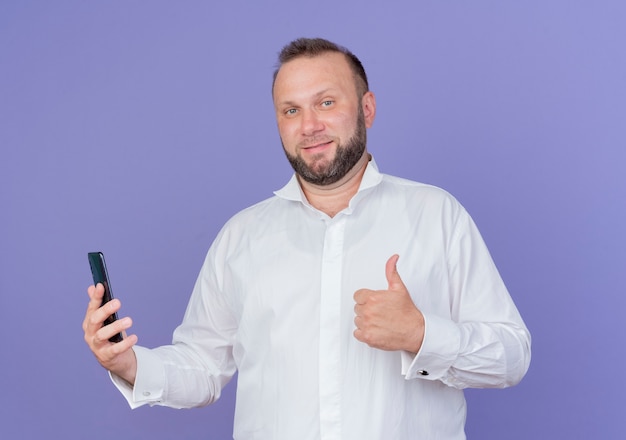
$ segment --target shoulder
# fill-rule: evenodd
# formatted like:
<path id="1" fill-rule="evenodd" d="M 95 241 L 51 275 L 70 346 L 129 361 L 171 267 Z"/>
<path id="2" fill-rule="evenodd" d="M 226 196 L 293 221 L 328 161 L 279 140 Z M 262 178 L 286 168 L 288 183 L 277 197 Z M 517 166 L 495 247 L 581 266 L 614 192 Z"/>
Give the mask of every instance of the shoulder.
<path id="1" fill-rule="evenodd" d="M 284 206 L 287 201 L 275 196 L 269 198 L 248 207 L 238 212 L 228 219 L 214 238 L 209 250 L 209 256 L 213 255 L 215 257 L 219 255 L 223 258 L 228 255 L 243 247 L 248 243 L 266 235 L 271 235 L 271 229 L 275 227 L 276 222 L 271 220 L 280 216 L 280 212 L 285 210 Z"/>
<path id="2" fill-rule="evenodd" d="M 233 215 L 224 225 L 225 228 L 236 228 L 238 227 L 245 228 L 251 225 L 264 221 L 268 218 L 276 215 L 281 211 L 285 209 L 288 203 L 289 202 L 276 196 L 273 196 L 247 207 Z"/>
<path id="3" fill-rule="evenodd" d="M 437 204 L 462 207 L 454 196 L 444 189 L 433 185 L 419 182 L 391 175 L 383 174 L 383 178 L 381 184 L 381 190 L 387 197 L 392 196 L 402 197 L 415 202 L 418 201 L 422 203 Z"/>

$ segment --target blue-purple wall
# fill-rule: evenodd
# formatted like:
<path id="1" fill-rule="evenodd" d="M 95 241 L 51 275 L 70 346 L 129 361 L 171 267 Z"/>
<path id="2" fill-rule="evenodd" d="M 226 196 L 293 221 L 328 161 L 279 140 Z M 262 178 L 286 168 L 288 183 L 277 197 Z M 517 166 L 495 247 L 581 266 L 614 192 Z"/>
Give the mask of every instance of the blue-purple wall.
<path id="1" fill-rule="evenodd" d="M 623 367 L 625 362 L 626 182 L 626 4 L 622 1 L 329 1 L 305 2 L 245 1 L 2 1 L 0 5 L 0 307 L 4 337 L 0 350 L 0 424 L 3 438 L 134 439 L 227 439 L 232 432 L 233 385 L 216 406 L 188 411 L 157 408 L 130 410 L 83 343 L 81 326 L 91 277 L 85 253 L 96 249 L 106 252 L 115 295 L 121 298 L 143 346 L 166 344 L 180 319 L 206 250 L 224 221 L 239 210 L 270 195 L 291 176 L 277 136 L 269 85 L 276 52 L 297 36 L 324 36 L 347 46 L 362 58 L 378 100 L 378 119 L 369 133 L 370 149 L 384 172 L 439 185 L 456 195 L 475 218 L 533 336 L 533 359 L 527 378 L 513 390 L 469 390 L 468 437 L 475 439 L 626 439 Z"/>

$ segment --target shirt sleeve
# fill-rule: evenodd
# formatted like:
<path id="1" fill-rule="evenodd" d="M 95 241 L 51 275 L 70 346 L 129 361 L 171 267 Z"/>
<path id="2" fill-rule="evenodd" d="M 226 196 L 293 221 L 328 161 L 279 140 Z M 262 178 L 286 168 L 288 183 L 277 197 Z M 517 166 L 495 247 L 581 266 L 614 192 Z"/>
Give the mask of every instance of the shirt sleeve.
<path id="1" fill-rule="evenodd" d="M 182 322 L 174 332 L 172 344 L 150 349 L 138 346 L 134 347 L 137 360 L 137 372 L 134 387 L 113 374 L 111 379 L 133 409 L 146 404 L 182 408 L 198 407 L 212 403 L 220 397 L 222 388 L 229 382 L 236 370 L 232 352 L 236 323 L 228 303 L 222 294 L 221 271 L 216 261 L 217 245 L 213 243 L 195 285 Z"/>
<path id="2" fill-rule="evenodd" d="M 477 229 L 469 215 L 460 206 L 454 224 L 454 231 L 447 246 L 448 271 L 450 282 L 449 294 L 450 308 L 448 317 L 425 313 L 425 334 L 422 346 L 417 354 L 402 352 L 402 374 L 408 379 L 439 380 L 449 386 L 457 388 L 501 388 L 517 384 L 525 374 L 530 362 L 530 334 L 505 286 Z"/>
<path id="3" fill-rule="evenodd" d="M 407 352 L 402 352 L 401 356 L 402 362 L 402 372 L 408 380 L 420 377 L 427 378 L 433 380 L 440 380 L 445 376 L 447 371 L 451 368 L 459 353 L 460 337 L 459 331 L 456 325 L 451 320 L 443 319 L 433 315 L 425 316 L 425 334 L 423 342 L 419 352 L 415 354 Z M 437 336 L 431 337 L 431 334 Z"/>
<path id="4" fill-rule="evenodd" d="M 134 409 L 147 404 L 153 405 L 158 404 L 162 401 L 163 393 L 163 385 L 165 382 L 164 374 L 160 359 L 149 349 L 139 346 L 133 347 L 137 361 L 137 374 L 134 387 L 117 375 L 110 373 L 111 380 L 127 401 L 130 407 Z"/>

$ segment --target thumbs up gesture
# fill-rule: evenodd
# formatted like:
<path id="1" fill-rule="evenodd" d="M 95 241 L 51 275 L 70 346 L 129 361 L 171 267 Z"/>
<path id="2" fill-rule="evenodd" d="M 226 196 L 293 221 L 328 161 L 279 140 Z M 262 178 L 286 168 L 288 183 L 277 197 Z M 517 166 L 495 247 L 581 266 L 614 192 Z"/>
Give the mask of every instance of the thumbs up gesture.
<path id="1" fill-rule="evenodd" d="M 354 320 L 356 327 L 354 334 L 356 339 L 367 344 L 372 347 L 384 350 L 404 350 L 415 353 L 419 352 L 424 336 L 424 317 L 420 311 L 413 302 L 397 270 L 396 266 L 399 256 L 394 254 L 387 262 L 385 270 L 388 283 L 388 290 L 380 290 L 360 289 L 355 292 L 354 297 L 356 304 L 354 310 L 356 315 Z"/>

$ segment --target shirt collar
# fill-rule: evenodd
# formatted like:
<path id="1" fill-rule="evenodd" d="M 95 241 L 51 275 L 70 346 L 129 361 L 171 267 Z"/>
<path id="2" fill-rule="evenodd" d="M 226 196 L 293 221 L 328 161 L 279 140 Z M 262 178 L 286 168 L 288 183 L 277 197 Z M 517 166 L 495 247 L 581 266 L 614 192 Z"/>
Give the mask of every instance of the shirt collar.
<path id="1" fill-rule="evenodd" d="M 308 205 L 308 203 L 295 173 L 294 173 L 288 183 L 280 189 L 274 192 L 275 195 L 286 200 L 300 201 Z M 360 184 L 357 194 L 367 189 L 378 185 L 383 180 L 383 175 L 379 172 L 378 167 L 373 157 L 371 157 Z"/>

